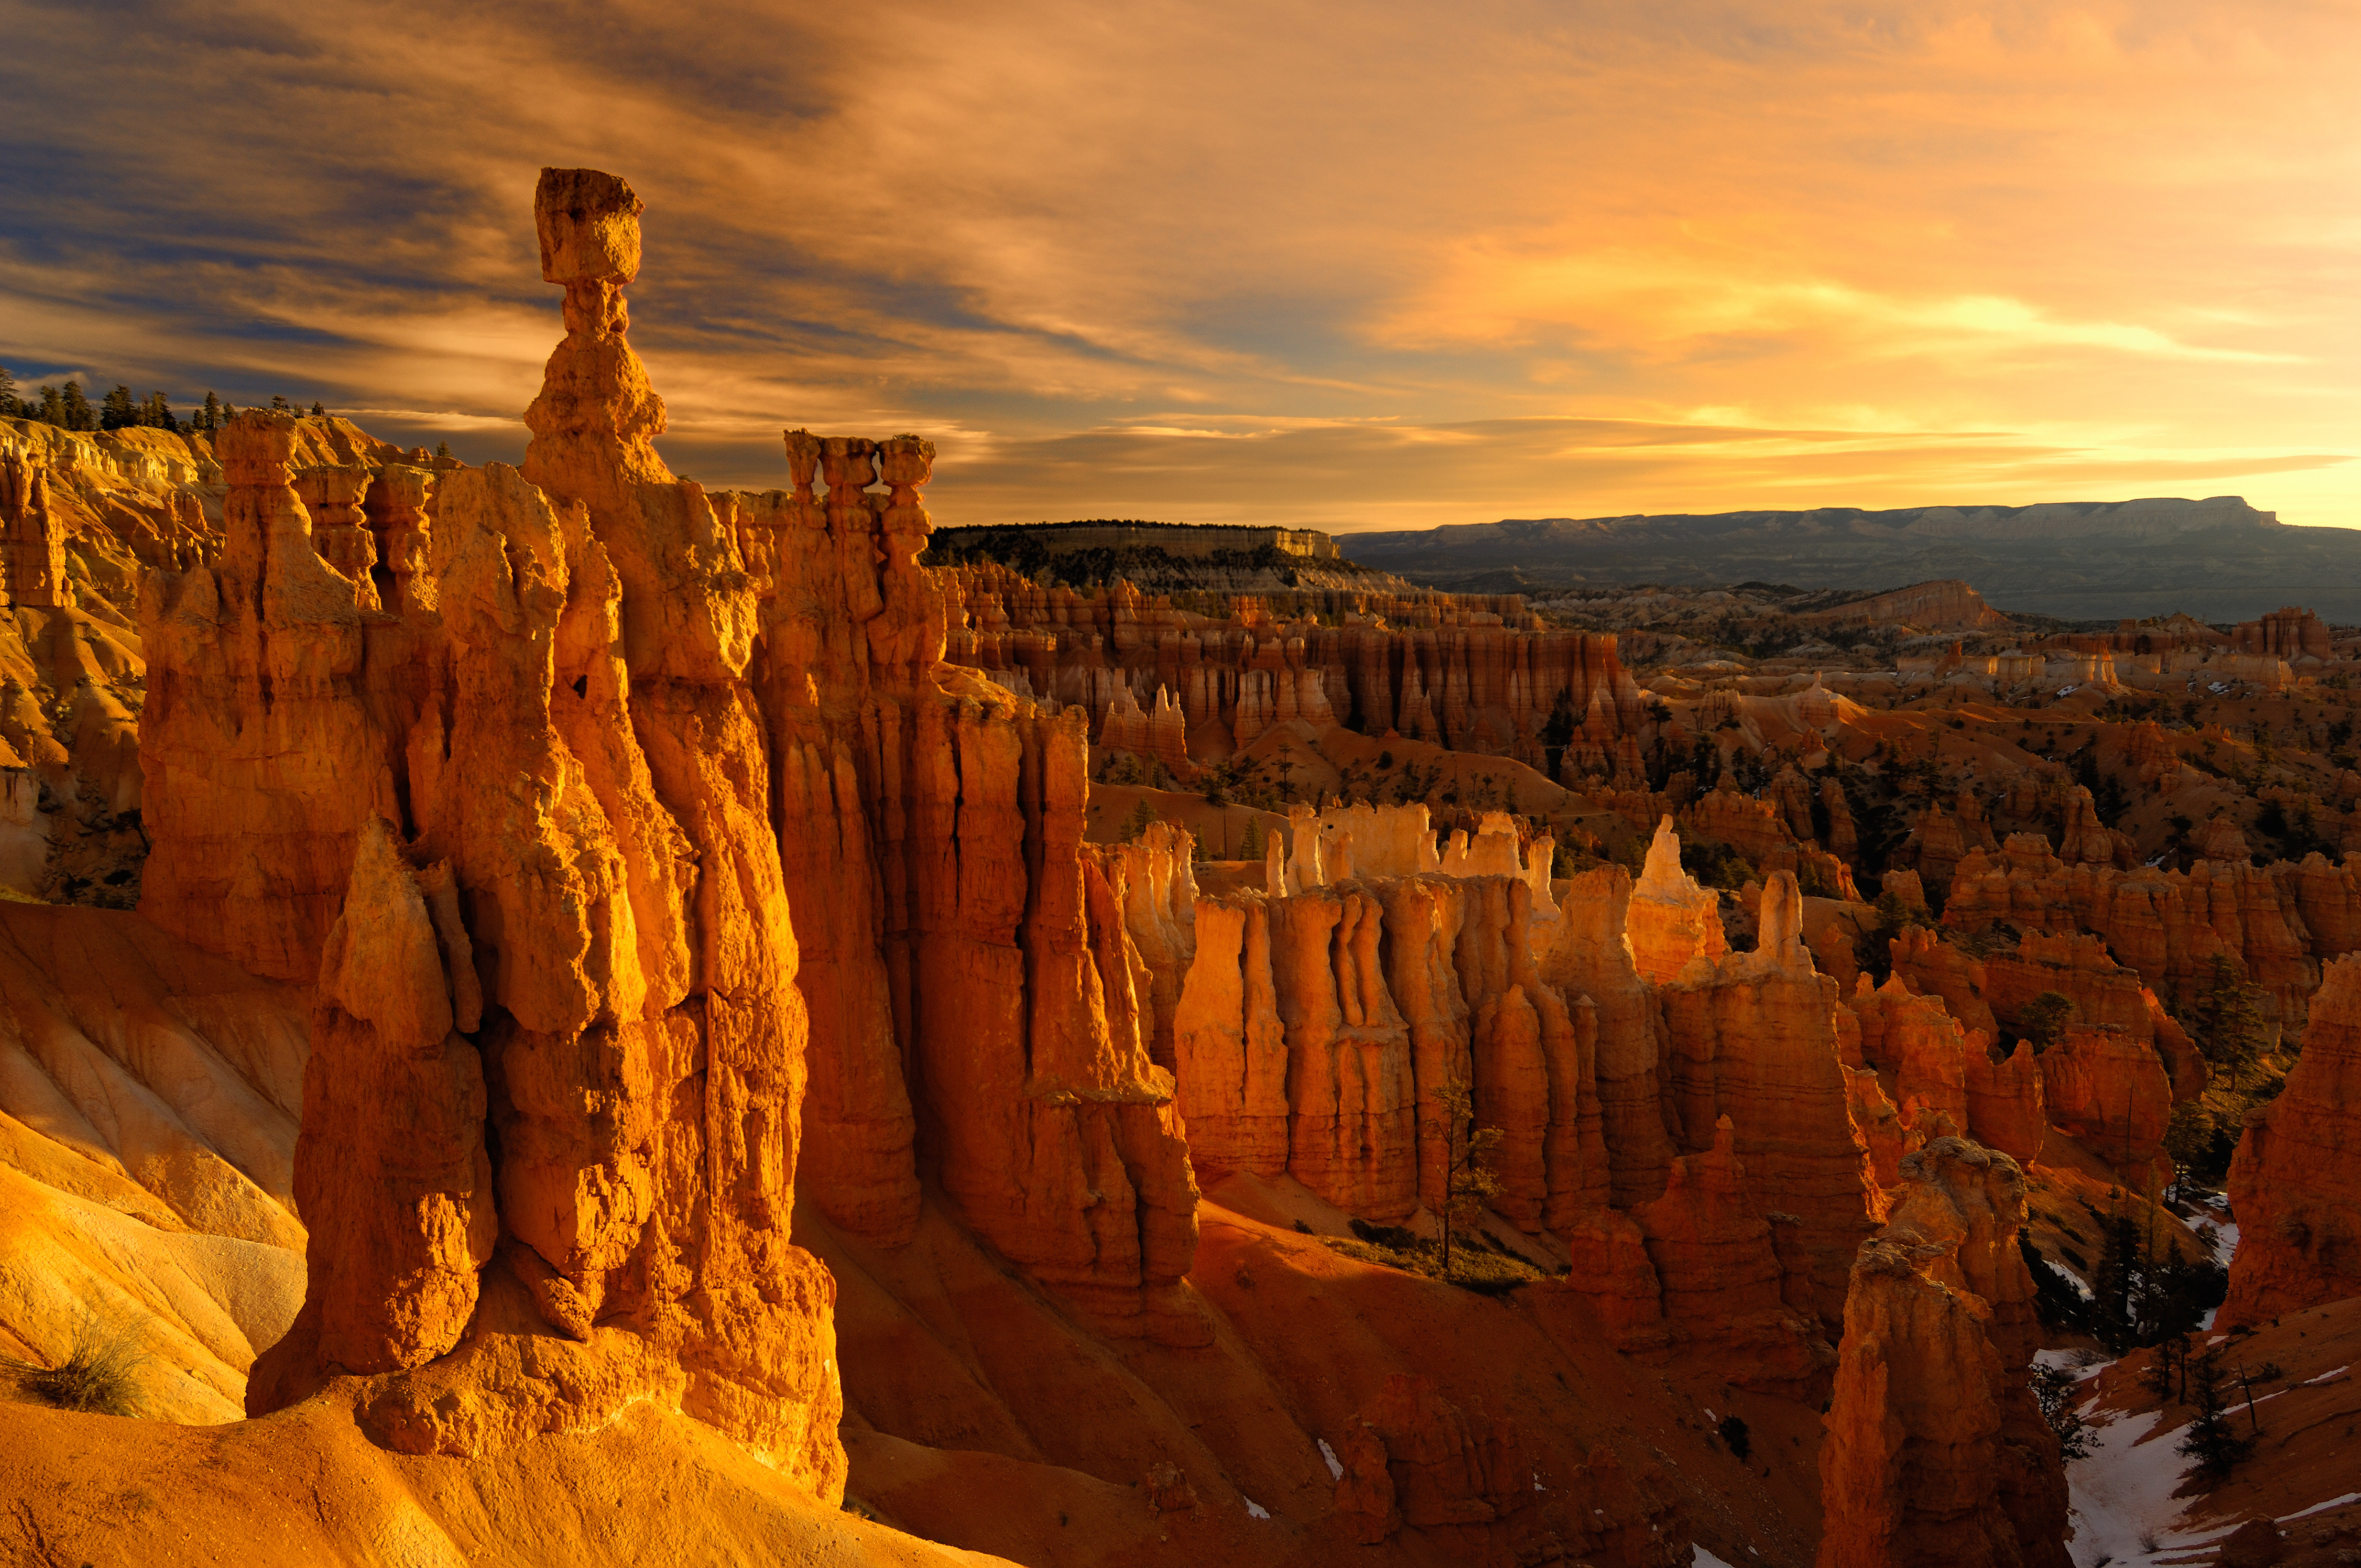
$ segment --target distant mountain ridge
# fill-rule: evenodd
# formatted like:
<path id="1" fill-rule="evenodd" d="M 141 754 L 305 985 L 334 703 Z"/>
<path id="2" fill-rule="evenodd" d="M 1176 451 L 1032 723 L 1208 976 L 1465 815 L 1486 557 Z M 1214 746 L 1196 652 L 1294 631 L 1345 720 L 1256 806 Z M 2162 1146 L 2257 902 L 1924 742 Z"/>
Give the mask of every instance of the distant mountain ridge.
<path id="1" fill-rule="evenodd" d="M 1431 586 L 1465 591 L 1506 592 L 1650 582 L 1678 586 L 1757 581 L 1871 589 L 1938 578 L 1961 578 L 1999 608 L 2079 620 L 2186 612 L 2214 620 L 2246 619 L 2283 603 L 2305 603 L 2334 621 L 2361 622 L 2361 529 L 2290 526 L 2236 496 L 2018 506 L 1938 506 L 1874 510 L 1850 508 L 1537 519 L 1347 535 L 1339 540 L 1350 559 Z"/>

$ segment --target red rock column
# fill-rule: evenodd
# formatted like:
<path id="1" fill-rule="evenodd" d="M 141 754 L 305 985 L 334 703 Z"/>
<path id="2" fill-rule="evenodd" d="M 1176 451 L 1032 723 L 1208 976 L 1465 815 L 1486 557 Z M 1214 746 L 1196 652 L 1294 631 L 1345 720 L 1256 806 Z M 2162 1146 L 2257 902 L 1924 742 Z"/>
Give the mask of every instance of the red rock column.
<path id="1" fill-rule="evenodd" d="M 295 1167 L 296 1201 L 309 1230 L 305 1304 L 291 1333 L 258 1358 L 248 1396 L 258 1414 L 295 1401 L 326 1375 L 381 1373 L 418 1365 L 452 1349 L 468 1324 L 478 1299 L 478 1272 L 491 1257 L 499 1223 L 485 1140 L 486 1094 L 478 1051 L 463 1035 L 478 1027 L 482 1000 L 446 862 L 418 872 L 406 863 L 384 823 L 366 828 L 342 914 L 329 933 L 314 1014 Z"/>
<path id="2" fill-rule="evenodd" d="M 2322 989 L 2314 996 L 2302 1051 L 2279 1098 L 2249 1113 L 2229 1176 L 2230 1197 L 2241 1231 L 2221 1326 L 2247 1324 L 2361 1293 L 2361 957 L 2346 957 L 2329 964 Z"/>

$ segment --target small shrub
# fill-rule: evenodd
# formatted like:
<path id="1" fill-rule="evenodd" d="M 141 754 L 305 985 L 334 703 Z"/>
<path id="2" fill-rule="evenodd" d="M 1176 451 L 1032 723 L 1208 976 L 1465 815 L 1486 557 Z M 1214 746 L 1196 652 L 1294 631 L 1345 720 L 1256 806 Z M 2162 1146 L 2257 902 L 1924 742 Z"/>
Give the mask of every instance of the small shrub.
<path id="1" fill-rule="evenodd" d="M 2044 1053 L 2062 1040 L 2067 1023 L 2075 1012 L 2075 1003 L 2064 994 L 2054 991 L 2043 991 L 2023 1008 L 2019 1022 L 2023 1037 L 2030 1041 L 2037 1055 Z"/>
<path id="2" fill-rule="evenodd" d="M 2062 1458 L 2069 1461 L 2088 1456 L 2090 1436 L 2076 1406 L 2079 1394 L 2079 1380 L 2064 1368 L 2046 1365 L 2034 1368 L 2029 1384 L 2044 1419 L 2059 1441 Z"/>
<path id="3" fill-rule="evenodd" d="M 1405 1227 L 1375 1224 L 1356 1218 L 1350 1222 L 1354 1238 L 1322 1236 L 1326 1246 L 1357 1260 L 1444 1281 L 1477 1294 L 1498 1297 L 1546 1277 L 1541 1269 L 1493 1245 L 1471 1226 L 1458 1238 L 1446 1268 L 1439 1243 L 1420 1237 Z"/>
<path id="4" fill-rule="evenodd" d="M 0 1369 L 11 1374 L 27 1393 L 59 1409 L 79 1412 L 126 1416 L 137 1415 L 143 1402 L 137 1377 L 149 1357 L 135 1332 L 126 1327 L 104 1323 L 93 1315 L 85 1315 L 78 1324 L 67 1357 L 53 1368 L 0 1358 Z"/>
<path id="5" fill-rule="evenodd" d="M 1411 1251 L 1421 1246 L 1421 1240 L 1414 1232 L 1405 1227 L 1380 1225 L 1356 1217 L 1349 1220 L 1349 1227 L 1359 1240 L 1375 1245 L 1400 1251 Z"/>

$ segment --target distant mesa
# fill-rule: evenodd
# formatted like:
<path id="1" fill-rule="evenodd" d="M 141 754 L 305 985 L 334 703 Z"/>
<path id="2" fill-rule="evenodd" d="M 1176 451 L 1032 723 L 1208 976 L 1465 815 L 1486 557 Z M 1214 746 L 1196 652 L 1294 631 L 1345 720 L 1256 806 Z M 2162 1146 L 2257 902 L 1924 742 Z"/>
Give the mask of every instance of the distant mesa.
<path id="1" fill-rule="evenodd" d="M 2136 618 L 2184 611 L 2212 621 L 2248 620 L 2301 593 L 2326 620 L 2361 622 L 2361 530 L 2291 526 L 2233 496 L 1981 507 L 1938 506 L 1877 510 L 1847 508 L 1526 520 L 1348 535 L 1345 544 L 1354 560 L 1433 587 L 1484 593 L 1532 592 L 1616 584 L 1709 585 L 1760 580 L 1812 588 L 1958 578 L 2001 609 L 2069 619 Z"/>

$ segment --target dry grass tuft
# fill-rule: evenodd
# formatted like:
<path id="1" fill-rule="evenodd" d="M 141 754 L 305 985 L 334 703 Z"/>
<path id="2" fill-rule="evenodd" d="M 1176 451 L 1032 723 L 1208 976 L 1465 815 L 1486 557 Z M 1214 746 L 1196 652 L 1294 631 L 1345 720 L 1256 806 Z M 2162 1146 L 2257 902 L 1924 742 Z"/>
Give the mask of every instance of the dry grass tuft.
<path id="1" fill-rule="evenodd" d="M 60 1364 L 49 1368 L 0 1356 L 0 1373 L 12 1376 L 26 1394 L 65 1410 L 121 1416 L 137 1415 L 144 1402 L 137 1377 L 149 1358 L 136 1332 L 126 1325 L 104 1323 L 93 1314 L 85 1314 L 77 1325 L 70 1350 Z"/>

